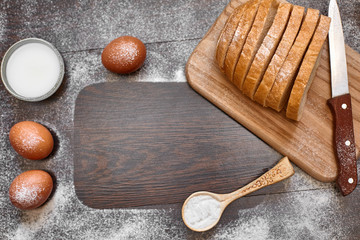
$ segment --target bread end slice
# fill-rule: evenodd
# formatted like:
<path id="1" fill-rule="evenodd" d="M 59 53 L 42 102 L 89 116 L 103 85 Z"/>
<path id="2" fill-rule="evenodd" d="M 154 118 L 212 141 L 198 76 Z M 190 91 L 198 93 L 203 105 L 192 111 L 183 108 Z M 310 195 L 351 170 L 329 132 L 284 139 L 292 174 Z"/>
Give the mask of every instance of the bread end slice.
<path id="1" fill-rule="evenodd" d="M 233 75 L 236 64 L 238 61 L 239 57 L 244 45 L 246 39 L 253 23 L 261 0 L 253 0 L 248 2 L 244 7 L 244 11 L 237 26 L 235 26 L 236 29 L 230 44 L 225 58 L 224 67 L 224 71 L 226 76 L 229 81 L 233 82 Z"/>
<path id="2" fill-rule="evenodd" d="M 225 59 L 227 52 L 229 46 L 235 32 L 237 24 L 239 22 L 243 12 L 246 7 L 247 3 L 241 5 L 234 9 L 230 16 L 228 18 L 220 34 L 217 42 L 215 58 L 221 70 L 224 71 L 224 65 Z"/>

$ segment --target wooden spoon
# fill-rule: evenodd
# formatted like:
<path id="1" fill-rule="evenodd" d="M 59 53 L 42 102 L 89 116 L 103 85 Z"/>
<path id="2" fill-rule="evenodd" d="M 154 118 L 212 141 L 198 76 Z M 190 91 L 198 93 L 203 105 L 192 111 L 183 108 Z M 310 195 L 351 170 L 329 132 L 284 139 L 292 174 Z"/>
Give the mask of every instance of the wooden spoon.
<path id="1" fill-rule="evenodd" d="M 253 192 L 262 188 L 273 184 L 281 181 L 293 175 L 294 174 L 294 170 L 290 162 L 287 157 L 284 157 L 270 170 L 255 180 L 243 187 L 233 192 L 226 194 L 217 194 L 210 192 L 204 191 L 196 192 L 190 195 L 185 201 L 182 208 L 182 218 L 186 226 L 192 230 L 199 232 L 206 231 L 212 228 L 217 224 L 220 219 L 223 212 L 228 205 L 235 200 Z M 197 196 L 208 196 L 212 197 L 206 199 L 210 199 L 213 203 L 217 204 L 220 209 L 212 222 L 211 222 L 205 227 L 199 228 L 192 226 L 186 220 L 185 212 L 185 208 L 190 199 Z M 194 211 L 199 210 L 198 208 L 194 208 Z M 213 213 L 217 211 L 212 211 Z"/>

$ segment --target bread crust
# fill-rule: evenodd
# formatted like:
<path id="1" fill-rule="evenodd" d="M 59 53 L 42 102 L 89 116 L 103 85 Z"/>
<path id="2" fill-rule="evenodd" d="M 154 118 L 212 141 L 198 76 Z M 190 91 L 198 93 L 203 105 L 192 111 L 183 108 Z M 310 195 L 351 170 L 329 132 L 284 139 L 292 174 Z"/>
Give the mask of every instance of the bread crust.
<path id="1" fill-rule="evenodd" d="M 260 4 L 261 0 L 254 0 L 249 2 L 245 7 L 244 5 L 244 11 L 236 28 L 236 30 L 231 41 L 230 45 L 229 45 L 227 54 L 225 58 L 224 71 L 228 80 L 233 81 L 234 70 L 238 61 L 239 57 L 244 45 L 246 39 L 254 21 L 257 12 Z"/>
<path id="2" fill-rule="evenodd" d="M 281 111 L 288 100 L 292 85 L 299 66 L 303 58 L 305 52 L 313 35 L 314 31 L 317 26 L 319 18 L 319 10 L 308 8 L 305 18 L 302 24 L 298 35 L 285 60 L 285 61 L 276 77 L 274 84 L 266 100 L 266 105 L 272 108 L 277 111 Z"/>
<path id="3" fill-rule="evenodd" d="M 233 80 L 234 83 L 241 91 L 243 82 L 253 60 L 257 51 L 266 35 L 274 19 L 279 3 L 277 0 L 263 0 L 260 4 L 259 8 L 255 17 L 255 19 L 246 40 L 238 61 L 236 65 Z"/>
<path id="4" fill-rule="evenodd" d="M 286 29 L 278 46 L 269 64 L 259 85 L 254 95 L 254 100 L 263 106 L 266 106 L 266 99 L 272 87 L 276 77 L 288 54 L 294 42 L 300 28 L 305 12 L 305 8 L 301 6 L 294 5 L 287 25 Z"/>
<path id="5" fill-rule="evenodd" d="M 287 117 L 294 120 L 299 121 L 302 115 L 306 100 L 308 91 L 311 85 L 317 69 L 319 62 L 323 46 L 328 34 L 331 20 L 328 16 L 321 16 L 320 19 L 319 24 L 315 32 L 304 58 L 293 86 L 288 103 L 286 113 Z"/>
<path id="6" fill-rule="evenodd" d="M 292 6 L 290 3 L 280 3 L 280 4 L 273 22 L 265 38 L 257 52 L 244 81 L 243 86 L 243 93 L 251 99 L 253 99 L 253 96 L 274 53 L 279 43 L 284 32 L 286 26 L 288 22 Z"/>
<path id="7" fill-rule="evenodd" d="M 216 48 L 216 53 L 215 57 L 218 64 L 221 70 L 224 72 L 224 64 L 225 60 L 228 50 L 228 48 L 234 35 L 237 25 L 238 25 L 241 18 L 245 9 L 246 9 L 249 2 L 246 3 L 241 5 L 234 9 L 234 10 L 227 20 L 224 27 L 221 32 L 219 36 Z"/>

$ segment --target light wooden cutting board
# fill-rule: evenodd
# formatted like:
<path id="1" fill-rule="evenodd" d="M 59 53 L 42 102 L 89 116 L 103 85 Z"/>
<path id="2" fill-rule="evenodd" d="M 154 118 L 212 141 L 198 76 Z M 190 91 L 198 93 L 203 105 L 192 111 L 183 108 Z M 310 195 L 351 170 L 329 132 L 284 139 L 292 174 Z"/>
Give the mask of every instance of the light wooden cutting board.
<path id="1" fill-rule="evenodd" d="M 186 66 L 186 77 L 191 87 L 200 94 L 282 154 L 288 156 L 290 160 L 309 174 L 320 181 L 327 182 L 335 180 L 337 175 L 337 166 L 333 146 L 333 119 L 326 101 L 331 97 L 328 41 L 325 45 L 322 53 L 320 65 L 308 94 L 308 98 L 302 119 L 298 122 L 287 119 L 284 111 L 279 113 L 259 105 L 241 94 L 234 85 L 226 80 L 224 75 L 217 66 L 215 59 L 215 51 L 218 37 L 227 19 L 235 8 L 247 0 L 233 0 L 227 6 L 195 49 L 189 59 Z M 360 54 L 346 45 L 349 81 L 352 98 L 355 138 L 357 149 L 359 149 L 360 117 Z"/>

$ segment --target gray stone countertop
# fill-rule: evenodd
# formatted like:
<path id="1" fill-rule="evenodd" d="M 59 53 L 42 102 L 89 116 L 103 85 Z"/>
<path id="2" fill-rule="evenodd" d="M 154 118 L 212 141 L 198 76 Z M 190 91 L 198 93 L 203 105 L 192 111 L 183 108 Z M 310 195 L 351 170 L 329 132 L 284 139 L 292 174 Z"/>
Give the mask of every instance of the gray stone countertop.
<path id="1" fill-rule="evenodd" d="M 83 88 L 93 83 L 118 81 L 125 77 L 109 73 L 102 67 L 100 57 L 102 50 L 110 40 L 122 35 L 131 35 L 139 37 L 146 44 L 148 55 L 145 64 L 141 70 L 132 75 L 126 76 L 130 81 L 144 81 L 185 82 L 184 66 L 192 51 L 228 3 L 228 1 L 205 0 L 115 1 L 64 1 L 2 0 L 0 4 L 0 48 L 1 58 L 9 47 L 18 40 L 28 37 L 37 37 L 46 39 L 57 47 L 63 56 L 66 66 L 65 83 L 54 96 L 35 107 L 30 104 L 14 99 L 0 83 L 0 239 L 201 239 L 360 239 L 359 206 L 360 191 L 356 190 L 348 199 L 341 196 L 333 183 L 322 183 L 315 180 L 295 166 L 295 176 L 285 182 L 287 191 L 279 194 L 265 195 L 252 195 L 244 198 L 243 203 L 235 203 L 231 208 L 238 216 L 231 221 L 220 222 L 216 229 L 203 233 L 195 233 L 186 228 L 179 213 L 181 203 L 164 208 L 109 209 L 102 210 L 89 208 L 81 203 L 76 196 L 73 181 L 73 153 L 71 142 L 73 131 L 74 109 L 76 97 Z M 47 160 L 35 162 L 20 158 L 11 147 L 7 137 L 12 124 L 23 120 L 31 120 L 43 123 L 55 133 L 58 145 L 54 154 Z M 56 188 L 50 200 L 43 206 L 35 210 L 21 211 L 12 206 L 8 197 L 8 188 L 12 180 L 20 173 L 32 169 L 45 169 L 56 175 Z M 360 0 L 340 0 L 339 4 L 343 21 L 346 43 L 360 53 Z M 318 9 L 327 16 L 328 0 L 295 0 L 289 2 Z M 252 201 L 260 204 L 251 205 Z"/>

